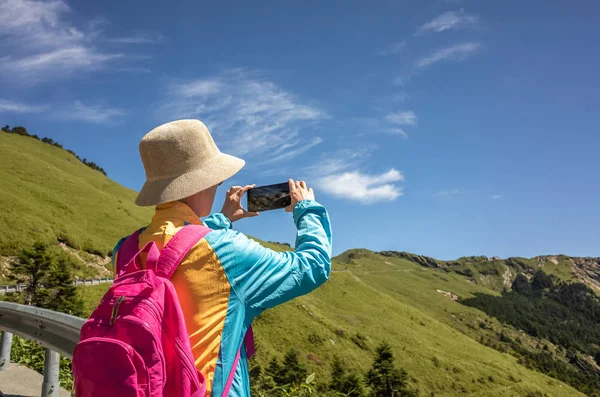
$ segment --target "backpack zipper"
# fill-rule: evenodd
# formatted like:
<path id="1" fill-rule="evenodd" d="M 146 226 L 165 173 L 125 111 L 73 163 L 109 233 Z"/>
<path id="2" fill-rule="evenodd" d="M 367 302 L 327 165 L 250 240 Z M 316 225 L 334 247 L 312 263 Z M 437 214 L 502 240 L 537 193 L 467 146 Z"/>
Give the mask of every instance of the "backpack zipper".
<path id="1" fill-rule="evenodd" d="M 119 306 L 125 299 L 125 296 L 119 296 L 115 301 L 113 305 L 110 323 L 111 326 L 115 324 L 117 318 Z"/>

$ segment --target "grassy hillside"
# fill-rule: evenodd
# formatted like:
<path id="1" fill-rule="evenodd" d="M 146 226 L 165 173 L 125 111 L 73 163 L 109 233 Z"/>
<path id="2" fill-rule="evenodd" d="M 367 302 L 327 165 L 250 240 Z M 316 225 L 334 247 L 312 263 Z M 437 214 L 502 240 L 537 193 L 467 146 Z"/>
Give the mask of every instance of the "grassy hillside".
<path id="1" fill-rule="evenodd" d="M 480 285 L 499 291 L 510 289 L 511 285 L 517 274 L 522 273 L 529 277 L 534 274 L 536 270 L 541 269 L 546 273 L 554 276 L 563 281 L 579 281 L 586 284 L 597 292 L 600 292 L 600 258 L 587 258 L 569 257 L 564 255 L 548 256 L 541 256 L 529 258 L 514 257 L 503 259 L 493 257 L 477 256 L 465 257 L 449 261 L 443 261 L 428 257 L 405 252 L 385 251 L 380 254 L 388 257 L 405 259 L 425 267 L 439 269 L 464 276 L 471 282 Z"/>
<path id="2" fill-rule="evenodd" d="M 136 193 L 107 178 L 99 172 L 86 166 L 65 150 L 41 142 L 32 138 L 0 132 L 0 178 L 2 185 L 0 192 L 0 229 L 0 255 L 15 255 L 21 248 L 31 246 L 35 240 L 61 241 L 74 248 L 106 256 L 121 236 L 140 227 L 151 217 L 152 209 L 136 207 L 133 203 Z"/>
<path id="3" fill-rule="evenodd" d="M 264 313 L 255 320 L 258 353 L 254 363 L 264 368 L 272 357 L 281 358 L 286 350 L 296 347 L 310 371 L 316 371 L 318 382 L 327 382 L 329 375 L 329 364 L 334 355 L 340 356 L 349 369 L 362 374 L 370 367 L 375 346 L 386 339 L 393 346 L 398 364 L 406 369 L 422 396 L 575 396 L 582 395 L 568 385 L 521 365 L 507 340 L 518 340 L 520 349 L 536 351 L 547 344 L 498 321 L 477 309 L 460 304 L 458 298 L 469 298 L 481 293 L 498 295 L 504 284 L 506 270 L 510 270 L 512 279 L 519 272 L 530 274 L 542 263 L 536 259 L 509 262 L 477 257 L 448 262 L 407 254 L 378 254 L 365 250 L 352 250 L 334 258 L 332 279 L 315 292 Z M 106 255 L 119 238 L 146 223 L 153 211 L 133 206 L 134 192 L 121 186 L 83 164 L 66 151 L 40 142 L 31 138 L 0 133 L 0 177 L 2 181 L 0 200 L 3 210 L 0 214 L 0 256 L 14 255 L 20 248 L 30 246 L 35 240 L 62 241 L 75 248 L 72 252 L 86 260 L 86 251 Z M 571 258 L 543 260 L 543 266 L 565 279 L 576 277 L 569 266 Z M 90 313 L 109 285 L 80 288 Z M 272 243 L 260 242 L 271 249 L 285 250 L 289 247 Z M 585 261 L 586 269 L 594 269 L 596 261 Z"/>
<path id="4" fill-rule="evenodd" d="M 317 381 L 326 382 L 329 377 L 329 364 L 335 354 L 340 357 L 350 370 L 363 373 L 370 367 L 375 346 L 386 339 L 394 348 L 398 363 L 406 369 L 423 396 L 526 396 L 536 392 L 553 396 L 575 396 L 583 395 L 561 382 L 519 365 L 516 358 L 479 343 L 481 338 L 497 341 L 497 334 L 506 328 L 505 332 L 519 334 L 516 330 L 505 327 L 479 310 L 462 305 L 441 292 L 451 292 L 466 298 L 478 292 L 491 293 L 489 289 L 470 283 L 461 276 L 422 267 L 404 259 L 387 258 L 365 250 L 355 250 L 344 254 L 334 260 L 334 271 L 330 280 L 324 286 L 310 294 L 265 312 L 255 320 L 255 332 L 258 350 L 255 362 L 264 368 L 272 357 L 281 358 L 285 351 L 293 347 L 299 351 L 302 359 L 317 376 Z M 97 286 L 85 290 L 89 311 L 108 286 Z M 287 247 L 264 243 L 271 248 L 283 250 Z M 527 344 L 527 336 L 521 335 Z"/>

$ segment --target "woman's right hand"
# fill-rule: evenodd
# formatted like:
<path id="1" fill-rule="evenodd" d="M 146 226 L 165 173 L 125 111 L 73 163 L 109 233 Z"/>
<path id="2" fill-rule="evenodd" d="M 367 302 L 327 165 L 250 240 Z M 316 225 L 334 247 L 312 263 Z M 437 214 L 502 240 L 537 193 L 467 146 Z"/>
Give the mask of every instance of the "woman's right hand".
<path id="1" fill-rule="evenodd" d="M 314 192 L 312 188 L 307 188 L 306 181 L 295 181 L 289 178 L 289 187 L 291 199 L 291 204 L 286 208 L 286 212 L 292 212 L 297 203 L 303 200 L 315 200 Z"/>

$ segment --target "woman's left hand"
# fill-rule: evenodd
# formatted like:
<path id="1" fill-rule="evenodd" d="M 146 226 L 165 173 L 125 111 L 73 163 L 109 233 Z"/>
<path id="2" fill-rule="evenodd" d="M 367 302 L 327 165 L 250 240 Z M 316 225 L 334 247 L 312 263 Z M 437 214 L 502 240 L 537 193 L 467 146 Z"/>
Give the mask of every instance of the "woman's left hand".
<path id="1" fill-rule="evenodd" d="M 243 187 L 239 186 L 232 186 L 226 193 L 225 201 L 222 208 L 221 212 L 232 222 L 245 218 L 258 216 L 259 212 L 250 212 L 243 208 L 241 202 L 242 198 L 247 191 L 255 187 L 255 185 L 247 185 Z"/>

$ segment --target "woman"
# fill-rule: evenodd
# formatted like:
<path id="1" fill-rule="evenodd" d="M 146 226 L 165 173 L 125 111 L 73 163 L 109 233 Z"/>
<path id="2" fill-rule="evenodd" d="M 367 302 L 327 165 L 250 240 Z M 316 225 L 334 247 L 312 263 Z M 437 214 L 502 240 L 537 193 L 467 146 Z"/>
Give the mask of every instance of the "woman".
<path id="1" fill-rule="evenodd" d="M 203 223 L 214 230 L 200 240 L 183 260 L 171 279 L 176 289 L 186 322 L 196 366 L 206 378 L 208 395 L 224 396 L 229 386 L 229 397 L 250 396 L 250 390 L 246 349 L 240 347 L 253 319 L 263 311 L 311 291 L 325 282 L 329 278 L 331 262 L 331 227 L 326 209 L 315 201 L 313 190 L 308 188 L 305 182 L 289 180 L 291 204 L 286 210 L 293 213 L 294 222 L 297 228 L 296 248 L 294 252 L 279 253 L 263 247 L 232 228 L 232 223 L 244 218 L 259 215 L 246 211 L 241 204 L 242 197 L 254 185 L 230 187 L 221 212 L 209 216 L 218 186 L 239 171 L 245 164 L 243 160 L 220 152 L 205 125 L 198 120 L 179 120 L 162 125 L 149 132 L 140 142 L 140 152 L 146 175 L 146 181 L 136 201 L 139 206 L 156 206 L 156 211 L 151 223 L 140 235 L 139 248 L 153 240 L 160 250 L 186 224 L 202 224 L 199 218 L 208 216 Z M 113 258 L 118 255 L 118 243 Z"/>

